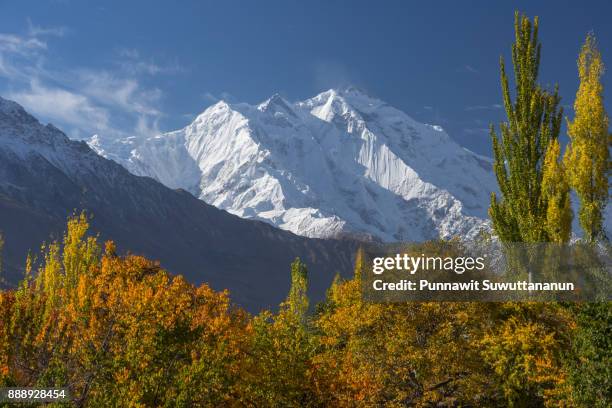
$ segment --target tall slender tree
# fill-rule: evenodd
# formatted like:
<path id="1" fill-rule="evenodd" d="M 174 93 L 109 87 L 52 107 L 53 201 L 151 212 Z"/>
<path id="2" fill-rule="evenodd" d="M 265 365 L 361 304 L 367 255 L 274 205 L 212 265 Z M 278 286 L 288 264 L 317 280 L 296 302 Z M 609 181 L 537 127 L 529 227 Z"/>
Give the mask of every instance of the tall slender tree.
<path id="1" fill-rule="evenodd" d="M 563 162 L 559 160 L 560 156 L 560 146 L 559 142 L 556 138 L 550 144 L 545 156 L 544 163 L 544 170 L 542 184 L 542 193 L 546 200 L 547 206 L 545 230 L 551 242 L 560 243 L 568 242 L 571 234 L 572 211 L 571 209 L 569 187 Z"/>
<path id="2" fill-rule="evenodd" d="M 612 136 L 608 132 L 609 118 L 605 111 L 603 100 L 603 87 L 601 78 L 604 73 L 604 65 L 593 34 L 588 34 L 577 61 L 580 83 L 574 104 L 574 121 L 568 121 L 568 134 L 570 139 L 564 159 L 570 185 L 576 192 L 580 200 L 580 206 L 578 217 L 586 241 L 591 242 L 606 238 L 603 226 L 603 213 L 609 197 L 610 149 Z M 612 309 L 609 302 L 602 302 L 579 305 L 575 305 L 577 326 L 569 361 L 569 382 L 573 388 L 572 398 L 577 406 L 602 407 L 610 406 L 612 399 L 612 385 L 610 381 L 612 373 L 612 342 L 609 334 L 612 321 Z"/>
<path id="3" fill-rule="evenodd" d="M 307 294 L 308 284 L 307 269 L 306 264 L 299 259 L 297 257 L 291 265 L 291 285 L 287 301 L 288 310 L 297 317 L 300 321 L 304 322 L 308 311 L 309 301 Z"/>
<path id="4" fill-rule="evenodd" d="M 508 122 L 500 123 L 500 137 L 491 125 L 494 157 L 494 169 L 502 196 L 499 200 L 495 193 L 492 194 L 489 212 L 496 233 L 503 242 L 545 242 L 550 240 L 546 227 L 547 212 L 548 208 L 547 197 L 542 191 L 542 182 L 544 170 L 544 159 L 550 143 L 558 138 L 562 117 L 562 110 L 559 106 L 560 99 L 557 88 L 551 93 L 543 89 L 537 82 L 540 63 L 541 45 L 538 41 L 539 22 L 537 16 L 531 24 L 530 18 L 515 12 L 515 42 L 512 47 L 512 59 L 514 71 L 515 91 L 515 101 L 513 102 L 503 57 L 500 58 L 501 82 L 504 104 Z"/>
<path id="5" fill-rule="evenodd" d="M 568 170 L 570 184 L 580 198 L 580 208 L 578 217 L 586 240 L 591 242 L 604 237 L 603 222 L 603 212 L 608 200 L 608 194 L 609 188 L 608 179 L 610 168 L 610 156 L 609 152 L 611 140 L 608 130 L 609 122 L 603 103 L 603 86 L 601 82 L 601 78 L 604 72 L 604 65 L 593 34 L 589 34 L 581 50 L 578 60 L 578 70 L 580 82 L 574 105 L 575 116 L 573 121 L 568 123 L 568 132 L 570 140 L 564 159 Z"/>

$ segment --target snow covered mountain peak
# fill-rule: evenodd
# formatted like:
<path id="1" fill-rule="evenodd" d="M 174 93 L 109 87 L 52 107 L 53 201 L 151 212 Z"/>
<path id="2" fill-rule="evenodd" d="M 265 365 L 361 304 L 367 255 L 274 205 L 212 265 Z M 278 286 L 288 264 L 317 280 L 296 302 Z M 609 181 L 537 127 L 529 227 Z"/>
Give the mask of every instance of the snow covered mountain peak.
<path id="1" fill-rule="evenodd" d="M 368 93 L 367 91 L 361 88 L 352 85 L 346 87 L 336 88 L 332 88 L 328 90 L 323 92 L 311 99 L 322 99 L 337 98 L 354 103 L 370 104 L 375 103 L 384 103 L 384 102 Z"/>
<path id="2" fill-rule="evenodd" d="M 280 94 L 276 93 L 265 101 L 257 105 L 257 109 L 263 112 L 281 110 L 286 112 L 295 115 L 292 108 L 290 107 L 290 103 L 285 100 Z"/>
<path id="3" fill-rule="evenodd" d="M 105 144 L 96 139 L 97 151 L 118 161 L 134 173 L 153 177 L 170 187 L 186 189 L 206 202 L 245 218 L 259 219 L 301 235 L 313 237 L 326 237 L 344 234 L 362 235 L 385 241 L 418 240 L 459 235 L 470 236 L 487 227 L 486 210 L 490 192 L 496 189 L 490 161 L 459 146 L 441 128 L 420 123 L 399 110 L 357 88 L 331 89 L 304 101 L 291 103 L 276 94 L 258 105 L 218 103 L 209 107 L 184 129 L 140 140 L 120 141 Z"/>
<path id="4" fill-rule="evenodd" d="M 7 115 L 14 114 L 18 112 L 25 112 L 21 106 L 15 102 L 0 97 L 0 113 Z"/>
<path id="5" fill-rule="evenodd" d="M 368 111 L 376 108 L 383 104 L 382 101 L 372 98 L 355 88 L 348 88 L 344 89 L 331 89 L 303 102 L 298 103 L 299 106 L 310 110 L 311 114 L 324 121 L 331 122 L 336 118 L 347 120 L 351 119 L 356 120 L 363 120 L 360 111 L 363 110 Z"/>
<path id="6" fill-rule="evenodd" d="M 212 105 L 208 107 L 203 111 L 193 120 L 192 125 L 206 120 L 209 116 L 211 112 L 215 112 L 218 114 L 223 114 L 224 112 L 228 112 L 232 109 L 227 102 L 223 100 L 219 100 L 219 101 Z"/>
<path id="7" fill-rule="evenodd" d="M 39 124 L 38 120 L 28 113 L 17 103 L 0 97 L 0 114 L 2 117 L 2 126 L 6 127 L 29 126 Z M 11 136 L 19 136 L 16 133 Z"/>
<path id="8" fill-rule="evenodd" d="M 23 107 L 15 102 L 0 97 L 0 148 L 10 146 L 22 154 L 26 153 L 24 146 L 38 146 L 46 148 L 48 150 L 57 152 L 71 142 L 65 134 L 51 124 L 43 125 L 34 117 L 25 111 Z"/>
<path id="9" fill-rule="evenodd" d="M 76 179 L 85 174 L 95 175 L 102 178 L 111 176 L 111 172 L 100 168 L 100 162 L 112 163 L 101 159 L 84 141 L 72 141 L 60 130 L 51 124 L 44 125 L 18 104 L 0 97 L 0 160 L 4 160 L 9 163 L 14 162 L 31 169 L 39 169 L 46 166 L 51 166 L 62 171 L 67 177 Z M 0 180 L 0 193 L 5 189 L 11 189 L 16 186 L 4 183 Z M 11 172 L 0 174 L 3 178 L 15 176 Z M 114 169 L 125 170 L 113 163 Z"/>

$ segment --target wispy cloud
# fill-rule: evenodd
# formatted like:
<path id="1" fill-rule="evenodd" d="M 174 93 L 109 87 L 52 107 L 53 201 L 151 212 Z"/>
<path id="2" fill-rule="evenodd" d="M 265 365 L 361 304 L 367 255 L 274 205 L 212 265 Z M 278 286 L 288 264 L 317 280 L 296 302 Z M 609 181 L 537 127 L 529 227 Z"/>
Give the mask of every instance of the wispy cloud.
<path id="1" fill-rule="evenodd" d="M 24 37 L 12 34 L 6 34 L 0 33 L 0 75 L 8 79 L 27 78 L 26 74 L 22 68 L 23 62 L 28 67 L 34 67 L 40 64 L 41 53 L 47 49 L 47 43 L 35 37 Z"/>
<path id="2" fill-rule="evenodd" d="M 465 134 L 472 135 L 481 136 L 489 133 L 490 129 L 488 128 L 480 127 L 478 128 L 464 128 L 463 131 Z"/>
<path id="3" fill-rule="evenodd" d="M 29 89 L 24 89 L 6 94 L 7 98 L 14 100 L 28 108 L 34 115 L 54 118 L 62 122 L 71 124 L 82 129 L 90 129 L 100 132 L 108 130 L 109 120 L 109 114 L 107 110 L 95 105 L 85 96 L 62 89 L 56 88 L 49 88 L 43 85 L 37 80 L 32 80 Z"/>
<path id="4" fill-rule="evenodd" d="M 202 94 L 202 98 L 207 101 L 213 103 L 217 103 L 215 102 L 219 101 L 219 98 L 210 92 L 204 92 L 206 93 Z"/>
<path id="5" fill-rule="evenodd" d="M 146 74 L 152 76 L 162 74 L 175 74 L 185 72 L 187 69 L 174 60 L 172 63 L 160 64 L 150 58 L 144 58 L 137 49 L 129 48 L 120 48 L 117 52 L 118 59 L 117 63 L 120 68 L 127 73 L 133 75 Z"/>
<path id="6" fill-rule="evenodd" d="M 157 116 L 161 114 L 157 106 L 162 96 L 162 91 L 157 88 L 143 88 L 137 79 L 131 78 L 126 78 L 120 77 L 107 71 L 86 69 L 82 69 L 77 71 L 76 81 L 81 92 L 90 98 L 102 104 L 116 107 L 125 112 L 130 112 L 140 114 Z"/>
<path id="7" fill-rule="evenodd" d="M 500 104 L 493 104 L 489 105 L 474 105 L 465 107 L 465 111 L 475 111 L 492 110 L 496 110 L 501 109 L 504 107 Z"/>
<path id="8" fill-rule="evenodd" d="M 346 65 L 335 61 L 318 61 L 313 65 L 314 77 L 314 84 L 316 88 L 322 90 L 332 88 L 339 88 L 354 85 L 362 85 L 358 75 Z"/>
<path id="9" fill-rule="evenodd" d="M 231 94 L 228 92 L 222 92 L 218 95 L 216 95 L 210 92 L 206 92 L 202 94 L 202 98 L 206 101 L 210 103 L 214 103 L 218 102 L 222 100 L 229 103 L 235 101 L 235 97 Z"/>
<path id="10" fill-rule="evenodd" d="M 56 27 L 44 27 L 38 26 L 32 23 L 32 22 L 28 17 L 27 21 L 28 29 L 28 36 L 33 37 L 50 36 L 63 37 L 68 31 L 67 27 L 60 26 Z"/>
<path id="11" fill-rule="evenodd" d="M 146 116 L 142 115 L 138 117 L 134 133 L 138 135 L 155 135 L 160 133 L 159 122 L 160 116 Z"/>
<path id="12" fill-rule="evenodd" d="M 28 81 L 43 63 L 44 55 L 47 50 L 47 42 L 42 38 L 27 36 L 23 36 L 11 33 L 0 33 L 0 76 L 10 80 Z"/>
<path id="13" fill-rule="evenodd" d="M 115 60 L 105 69 L 82 66 L 69 68 L 53 66 L 47 63 L 47 56 L 50 52 L 51 37 L 61 38 L 71 31 L 65 27 L 40 27 L 27 20 L 26 34 L 0 33 L 0 77 L 4 78 L 8 85 L 3 92 L 7 98 L 15 100 L 41 118 L 50 121 L 63 128 L 73 137 L 88 137 L 96 133 L 104 137 L 118 137 L 134 135 L 150 135 L 159 132 L 159 121 L 162 116 L 160 106 L 164 93 L 158 88 L 144 85 L 141 76 L 180 72 L 179 64 L 161 65 L 142 57 L 138 51 L 133 49 L 123 49 L 119 51 Z"/>
<path id="14" fill-rule="evenodd" d="M 22 37 L 12 34 L 0 34 L 0 52 L 7 53 L 13 53 L 19 55 L 31 55 L 47 48 L 46 42 L 34 37 Z"/>
<path id="15" fill-rule="evenodd" d="M 456 69 L 458 72 L 462 72 L 466 73 L 477 74 L 479 73 L 479 70 L 472 66 L 473 65 L 466 64 Z"/>
<path id="16" fill-rule="evenodd" d="M 140 57 L 140 53 L 137 49 L 131 48 L 120 48 L 117 50 L 117 54 L 122 57 L 125 57 L 131 59 L 139 59 Z"/>

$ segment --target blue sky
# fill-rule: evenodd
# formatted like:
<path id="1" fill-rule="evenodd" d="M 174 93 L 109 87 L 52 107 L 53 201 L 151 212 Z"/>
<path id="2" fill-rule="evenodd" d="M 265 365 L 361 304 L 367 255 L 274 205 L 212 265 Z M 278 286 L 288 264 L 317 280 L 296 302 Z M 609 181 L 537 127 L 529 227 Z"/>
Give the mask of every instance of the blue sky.
<path id="1" fill-rule="evenodd" d="M 292 101 L 304 99 L 332 87 L 354 84 L 399 108 L 420 121 L 441 125 L 460 143 L 480 153 L 491 155 L 487 124 L 501 120 L 498 59 L 501 53 L 508 58 L 513 36 L 513 13 L 515 8 L 540 17 L 542 49 L 541 83 L 559 83 L 564 105 L 571 106 L 578 85 L 575 61 L 586 32 L 595 31 L 606 64 L 612 66 L 612 2 L 598 2 L 382 1 L 163 1 L 0 1 L 0 95 L 17 100 L 44 121 L 51 121 L 73 137 L 143 135 L 180 128 L 216 100 L 257 103 L 277 92 Z M 606 91 L 608 112 L 612 97 L 610 87 Z"/>

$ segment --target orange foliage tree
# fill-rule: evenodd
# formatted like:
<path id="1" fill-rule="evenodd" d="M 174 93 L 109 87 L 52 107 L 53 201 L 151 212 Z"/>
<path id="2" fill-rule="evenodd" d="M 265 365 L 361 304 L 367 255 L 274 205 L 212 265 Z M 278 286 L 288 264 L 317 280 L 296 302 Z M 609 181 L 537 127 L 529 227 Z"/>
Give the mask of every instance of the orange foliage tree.
<path id="1" fill-rule="evenodd" d="M 139 256 L 117 257 L 113 242 L 107 242 L 103 253 L 96 238 L 86 236 L 88 225 L 87 218 L 83 214 L 71 218 L 62 243 L 54 242 L 43 248 L 41 266 L 32 274 L 33 259 L 28 259 L 25 278 L 16 290 L 0 293 L 0 383 L 5 386 L 69 387 L 75 406 L 163 406 L 168 404 L 208 406 L 222 404 L 236 397 L 244 354 L 251 327 L 247 314 L 229 304 L 228 293 L 217 293 L 205 285 L 196 288 L 179 276 L 172 277 L 156 263 Z"/>

